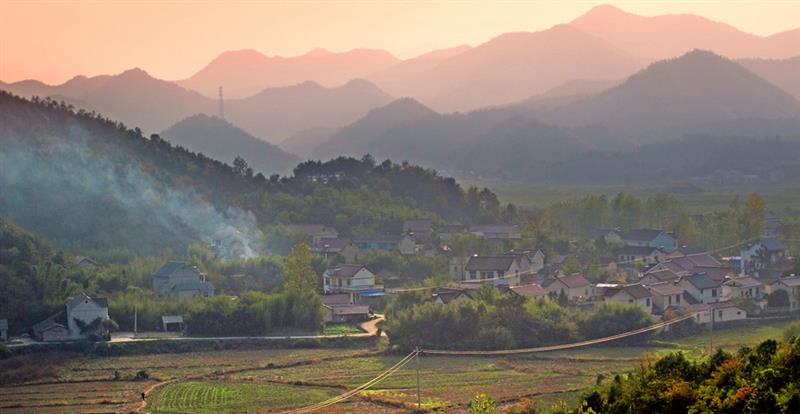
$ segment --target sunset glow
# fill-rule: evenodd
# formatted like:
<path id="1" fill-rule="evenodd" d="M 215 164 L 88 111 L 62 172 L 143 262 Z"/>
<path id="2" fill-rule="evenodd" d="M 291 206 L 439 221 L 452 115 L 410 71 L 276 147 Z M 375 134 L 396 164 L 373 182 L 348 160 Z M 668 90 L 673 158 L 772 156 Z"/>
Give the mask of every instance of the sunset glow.
<path id="1" fill-rule="evenodd" d="M 431 50 L 464 44 L 477 45 L 505 32 L 542 30 L 556 24 L 571 21 L 601 3 L 578 1 L 436 1 L 432 2 L 360 1 L 246 1 L 232 2 L 210 1 L 109 1 L 39 1 L 29 2 L 1 0 L 0 5 L 0 80 L 8 82 L 32 78 L 51 83 L 62 82 L 76 75 L 114 74 L 133 67 L 141 67 L 156 77 L 173 80 L 187 78 L 224 50 L 255 49 L 267 55 L 295 56 L 319 47 L 338 52 L 360 47 L 384 49 L 401 58 L 411 57 Z M 612 3 L 629 12 L 647 16 L 674 13 L 690 13 L 727 23 L 750 33 L 765 36 L 793 28 L 800 13 L 800 3 L 792 1 L 754 2 L 702 1 L 688 2 L 628 1 Z"/>

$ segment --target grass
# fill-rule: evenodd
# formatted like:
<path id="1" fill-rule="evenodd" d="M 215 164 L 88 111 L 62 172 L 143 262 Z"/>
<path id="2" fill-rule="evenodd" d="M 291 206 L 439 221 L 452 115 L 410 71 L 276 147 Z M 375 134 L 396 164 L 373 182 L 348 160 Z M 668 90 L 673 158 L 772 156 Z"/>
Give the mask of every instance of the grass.
<path id="1" fill-rule="evenodd" d="M 357 333 L 363 333 L 364 331 L 355 326 L 346 324 L 330 324 L 325 326 L 323 333 L 325 335 L 339 335 Z"/>
<path id="2" fill-rule="evenodd" d="M 166 386 L 150 398 L 149 407 L 153 413 L 215 413 L 238 412 L 256 409 L 269 409 L 284 408 L 311 404 L 328 399 L 332 395 L 325 391 L 278 384 L 265 384 L 205 382 L 187 382 L 170 384 Z"/>

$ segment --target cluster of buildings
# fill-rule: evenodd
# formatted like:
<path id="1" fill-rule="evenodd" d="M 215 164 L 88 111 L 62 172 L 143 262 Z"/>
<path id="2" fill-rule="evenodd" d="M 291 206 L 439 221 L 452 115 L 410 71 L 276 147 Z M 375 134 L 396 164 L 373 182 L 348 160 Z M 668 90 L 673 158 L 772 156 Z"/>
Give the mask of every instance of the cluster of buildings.
<path id="1" fill-rule="evenodd" d="M 35 339 L 46 342 L 57 341 L 67 341 L 90 338 L 103 339 L 110 339 L 110 334 L 106 324 L 109 320 L 108 305 L 106 298 L 92 298 L 85 294 L 81 294 L 66 304 L 64 309 L 36 324 L 32 328 L 32 332 Z"/>
<path id="2" fill-rule="evenodd" d="M 603 302 L 615 302 L 638 305 L 659 319 L 670 311 L 692 312 L 698 323 L 721 323 L 747 319 L 748 312 L 787 311 L 800 311 L 800 276 L 779 277 L 786 257 L 783 245 L 775 237 L 763 237 L 741 247 L 741 255 L 722 261 L 708 253 L 687 248 L 678 248 L 675 235 L 656 229 L 635 229 L 624 231 L 609 229 L 600 229 L 591 236 L 618 245 L 615 256 L 602 265 L 620 279 L 637 281 L 633 283 L 593 283 L 581 274 L 566 274 L 559 270 L 565 258 L 559 255 L 546 258 L 541 251 L 512 252 L 493 256 L 472 256 L 458 261 L 451 259 L 451 271 L 460 282 L 460 288 L 438 289 L 431 298 L 436 303 L 448 303 L 454 300 L 470 299 L 474 290 L 483 285 L 492 285 L 509 294 L 532 298 L 545 298 L 588 306 Z M 781 309 L 768 309 L 766 296 L 780 290 L 785 291 L 790 300 Z"/>

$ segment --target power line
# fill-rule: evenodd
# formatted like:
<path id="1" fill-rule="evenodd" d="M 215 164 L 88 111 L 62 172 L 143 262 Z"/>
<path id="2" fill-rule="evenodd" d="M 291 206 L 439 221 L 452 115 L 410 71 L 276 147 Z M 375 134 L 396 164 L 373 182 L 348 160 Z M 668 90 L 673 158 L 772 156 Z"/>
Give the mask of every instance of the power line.
<path id="1" fill-rule="evenodd" d="M 659 329 L 695 317 L 691 313 L 678 318 L 663 322 L 646 327 L 606 337 L 566 344 L 531 348 L 484 351 L 457 351 L 433 350 L 423 349 L 422 352 L 427 354 L 440 355 L 472 356 L 489 355 L 508 355 L 534 353 L 555 351 L 583 347 L 608 342 L 643 333 Z"/>

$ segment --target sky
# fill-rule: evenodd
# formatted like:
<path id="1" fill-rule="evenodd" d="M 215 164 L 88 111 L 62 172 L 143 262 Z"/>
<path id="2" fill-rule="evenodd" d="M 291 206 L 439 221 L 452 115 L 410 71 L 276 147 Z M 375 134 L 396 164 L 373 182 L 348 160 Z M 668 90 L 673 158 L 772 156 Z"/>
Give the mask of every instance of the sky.
<path id="1" fill-rule="evenodd" d="M 76 75 L 115 74 L 134 67 L 142 68 L 157 78 L 176 80 L 188 78 L 225 50 L 254 49 L 268 55 L 295 56 L 320 47 L 336 52 L 362 47 L 387 50 L 400 58 L 408 58 L 431 50 L 464 44 L 477 45 L 505 32 L 544 30 L 556 24 L 569 22 L 597 5 L 609 3 L 629 12 L 646 16 L 681 13 L 696 14 L 732 25 L 749 33 L 765 36 L 800 26 L 800 0 L 735 1 L 620 1 L 616 2 L 519 0 L 362 1 L 175 1 L 130 0 L 80 1 L 0 0 L 0 80 L 10 82 L 26 79 L 38 79 L 52 84 L 63 82 Z"/>

